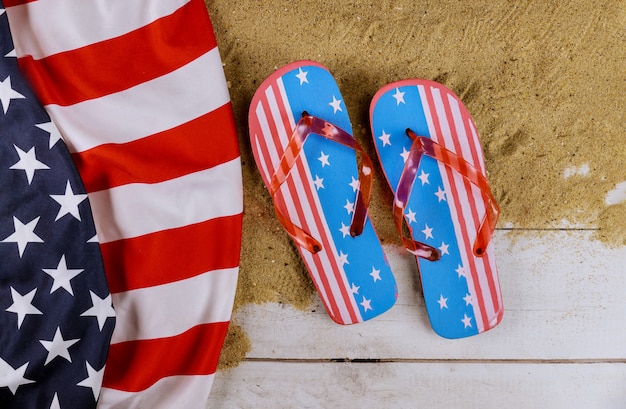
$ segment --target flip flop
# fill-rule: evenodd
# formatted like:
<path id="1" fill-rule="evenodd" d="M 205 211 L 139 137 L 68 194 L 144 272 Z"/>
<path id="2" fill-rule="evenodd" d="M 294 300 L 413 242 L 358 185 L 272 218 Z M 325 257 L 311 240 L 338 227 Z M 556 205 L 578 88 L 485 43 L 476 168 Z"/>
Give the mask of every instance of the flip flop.
<path id="1" fill-rule="evenodd" d="M 425 80 L 410 79 L 386 85 L 374 95 L 370 109 L 370 120 L 377 153 L 387 180 L 394 193 L 394 219 L 404 246 L 416 256 L 421 277 L 425 302 L 431 324 L 435 332 L 446 338 L 462 338 L 489 330 L 501 321 L 503 314 L 502 299 L 491 237 L 500 211 L 487 183 L 483 154 L 476 128 L 467 109 L 454 93 L 440 84 Z M 410 238 L 402 236 L 403 220 L 408 228 Z"/>
<path id="2" fill-rule="evenodd" d="M 351 124 L 339 89 L 331 73 L 324 66 L 312 61 L 297 61 L 277 70 L 262 83 L 252 99 L 249 115 L 249 125 L 252 151 L 262 178 L 272 197 L 278 219 L 295 244 L 317 289 L 319 295 L 330 317 L 339 324 L 353 324 L 376 317 L 393 306 L 397 297 L 397 286 L 375 231 L 367 214 L 372 181 L 372 163 L 351 134 Z"/>

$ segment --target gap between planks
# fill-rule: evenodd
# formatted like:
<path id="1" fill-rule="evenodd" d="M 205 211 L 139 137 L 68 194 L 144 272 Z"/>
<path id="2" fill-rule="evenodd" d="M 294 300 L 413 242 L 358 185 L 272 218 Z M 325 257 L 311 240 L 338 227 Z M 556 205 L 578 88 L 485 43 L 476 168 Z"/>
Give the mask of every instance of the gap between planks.
<path id="1" fill-rule="evenodd" d="M 521 359 L 416 359 L 394 358 L 329 358 L 325 359 L 279 358 L 246 358 L 242 361 L 253 363 L 308 363 L 312 364 L 329 363 L 362 363 L 367 364 L 390 363 L 436 364 L 539 364 L 554 365 L 587 364 L 591 365 L 596 364 L 626 364 L 626 359 Z"/>

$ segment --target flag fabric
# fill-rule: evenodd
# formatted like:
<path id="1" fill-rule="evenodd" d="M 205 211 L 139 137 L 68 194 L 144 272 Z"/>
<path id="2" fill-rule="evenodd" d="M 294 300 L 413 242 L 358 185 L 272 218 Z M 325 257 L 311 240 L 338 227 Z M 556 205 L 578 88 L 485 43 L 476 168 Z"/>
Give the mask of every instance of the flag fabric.
<path id="1" fill-rule="evenodd" d="M 322 250 L 314 253 L 296 242 L 296 247 L 305 263 L 327 312 L 334 321 L 341 324 L 353 324 L 373 318 L 390 309 L 397 299 L 397 286 L 371 221 L 367 218 L 362 234 L 352 238 L 350 230 L 360 184 L 355 149 L 311 132 L 302 146 L 302 153 L 297 155 L 294 165 L 281 188 L 274 197 L 278 206 L 289 219 L 321 243 Z M 249 117 L 250 134 L 253 153 L 264 182 L 270 189 L 273 174 L 280 168 L 281 159 L 290 144 L 289 140 L 303 112 L 333 124 L 351 135 L 351 124 L 339 89 L 331 73 L 324 67 L 312 61 L 298 61 L 290 64 L 276 71 L 260 86 L 252 100 Z"/>
<path id="2" fill-rule="evenodd" d="M 0 1 L 0 408 L 95 408 L 115 319 L 101 255 L 88 199 L 83 185 L 66 146 L 60 138 L 59 132 L 19 72 L 5 11 Z"/>
<path id="3" fill-rule="evenodd" d="M 205 408 L 231 314 L 238 273 L 243 205 L 240 158 L 230 98 L 217 45 L 206 8 L 202 0 L 83 0 L 4 0 L 12 31 L 19 65 L 66 142 L 85 185 L 91 205 L 117 320 L 111 342 L 98 408 Z"/>
<path id="4" fill-rule="evenodd" d="M 414 240 L 438 249 L 441 258 L 435 262 L 422 258 L 418 260 L 426 306 L 432 326 L 437 333 L 448 338 L 460 338 L 484 332 L 496 326 L 503 317 L 503 308 L 493 243 L 489 244 L 481 256 L 474 255 L 473 248 L 481 223 L 487 211 L 485 197 L 480 188 L 446 164 L 424 154 L 417 168 L 410 198 L 405 205 L 404 217 Z M 424 80 L 404 80 L 383 87 L 373 98 L 371 109 L 372 134 L 381 163 L 392 190 L 396 192 L 405 163 L 410 155 L 413 139 L 406 134 L 407 127 L 419 136 L 424 136 L 461 158 L 482 175 L 486 174 L 482 149 L 476 128 L 466 108 L 456 95 L 440 84 Z"/>

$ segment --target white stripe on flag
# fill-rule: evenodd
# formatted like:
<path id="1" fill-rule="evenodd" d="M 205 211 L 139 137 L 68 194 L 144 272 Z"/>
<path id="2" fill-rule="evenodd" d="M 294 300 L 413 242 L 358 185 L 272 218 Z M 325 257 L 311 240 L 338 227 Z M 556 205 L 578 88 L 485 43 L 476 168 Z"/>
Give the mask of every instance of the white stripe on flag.
<path id="1" fill-rule="evenodd" d="M 140 392 L 129 392 L 107 388 L 103 388 L 98 403 L 98 409 L 169 409 L 174 408 L 197 409 L 206 409 L 206 405 L 215 375 L 179 376 L 173 376 L 161 379 L 150 387 Z"/>
<path id="2" fill-rule="evenodd" d="M 190 0 L 155 1 L 151 0 L 92 0 L 86 1 L 64 0 L 39 0 L 8 8 L 11 24 L 20 29 L 19 36 L 14 36 L 14 45 L 18 55 L 30 55 L 37 59 L 62 52 L 79 48 L 122 35 L 146 25 L 160 18 L 171 14 Z M 75 32 L 69 36 L 67 32 L 69 26 L 61 23 L 66 20 L 71 22 Z M 64 35 L 56 35 L 60 31 Z"/>
<path id="3" fill-rule="evenodd" d="M 292 130 L 295 129 L 295 123 L 290 118 L 290 129 L 285 129 L 280 111 L 274 91 L 274 87 L 268 87 L 265 93 L 266 99 L 270 109 L 270 113 L 274 122 L 276 125 L 276 129 L 278 133 L 280 143 L 282 147 L 287 147 L 289 143 L 290 139 L 292 135 Z M 282 81 L 280 78 L 278 82 L 280 88 L 282 85 Z M 284 104 L 288 104 L 287 100 L 283 99 Z"/>
<path id="4" fill-rule="evenodd" d="M 461 156 L 469 163 L 476 168 L 480 169 L 478 161 L 472 153 L 473 143 L 472 144 L 473 135 L 467 134 L 459 103 L 457 99 L 448 94 L 447 97 L 447 104 L 450 108 L 453 120 L 453 125 L 458 136 L 457 141 L 461 148 Z"/>
<path id="5" fill-rule="evenodd" d="M 262 103 L 259 103 L 255 110 L 255 113 L 261 129 L 263 136 L 262 141 L 268 141 L 264 144 L 271 158 L 266 158 L 263 164 L 265 165 L 270 164 L 273 172 L 273 170 L 280 159 L 277 150 L 273 148 L 271 141 L 271 132 L 267 116 L 263 108 Z M 265 175 L 266 180 L 271 183 L 272 173 L 270 173 L 270 168 L 266 166 L 267 172 Z M 261 153 L 263 151 L 259 150 L 257 151 Z"/>
<path id="6" fill-rule="evenodd" d="M 141 340 L 168 337 L 177 335 L 197 325 L 214 322 L 225 322 L 230 320 L 231 314 L 231 307 L 226 303 L 212 304 L 211 300 L 219 299 L 222 294 L 230 292 L 236 285 L 238 268 L 211 271 L 191 278 L 171 283 L 114 294 L 112 296 L 118 319 L 111 342 L 112 344 L 135 340 Z"/>
<path id="7" fill-rule="evenodd" d="M 167 229 L 180 227 L 220 217 L 236 215 L 243 211 L 243 201 L 240 193 L 242 189 L 240 178 L 240 157 L 220 165 L 209 169 L 155 184 L 129 184 L 98 192 L 90 193 L 89 197 L 94 216 L 99 239 L 101 244 L 125 238 L 130 238 Z"/>
<path id="8" fill-rule="evenodd" d="M 222 106 L 230 101 L 229 94 L 218 49 L 214 49 L 177 70 L 123 91 L 69 106 L 47 105 L 46 109 L 58 127 L 72 152 L 81 152 L 105 143 L 125 143 L 176 127 Z M 176 95 L 185 95 L 184 99 L 178 98 L 175 102 L 163 97 L 164 91 L 176 85 Z"/>
<path id="9" fill-rule="evenodd" d="M 257 133 L 254 136 L 254 141 L 257 153 L 259 157 L 259 164 L 261 172 L 266 180 L 271 180 L 271 175 L 267 167 L 267 163 L 268 161 L 265 157 L 261 149 L 261 143 L 260 138 Z"/>
<path id="10" fill-rule="evenodd" d="M 472 121 L 467 117 L 467 124 L 471 132 L 475 150 L 478 156 L 478 163 L 477 168 L 484 174 L 486 174 L 483 151 L 478 134 L 474 125 Z"/>
<path id="11" fill-rule="evenodd" d="M 284 86 L 284 82 L 281 77 L 277 81 L 277 85 L 278 87 L 281 100 L 285 102 L 287 116 L 288 116 L 289 123 L 295 126 L 296 123 L 296 118 L 293 115 L 292 109 L 291 109 L 287 95 L 286 90 Z M 297 119 L 298 120 L 301 118 L 299 117 Z M 301 112 L 300 115 L 302 114 Z"/>

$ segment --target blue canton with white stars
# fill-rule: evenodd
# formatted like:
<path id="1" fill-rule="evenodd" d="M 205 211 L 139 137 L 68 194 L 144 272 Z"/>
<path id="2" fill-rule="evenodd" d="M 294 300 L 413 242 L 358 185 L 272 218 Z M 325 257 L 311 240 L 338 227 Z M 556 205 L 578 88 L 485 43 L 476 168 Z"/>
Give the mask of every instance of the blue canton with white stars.
<path id="1" fill-rule="evenodd" d="M 19 71 L 5 11 L 0 1 L 0 408 L 81 409 L 95 407 L 100 390 L 107 353 L 115 319 L 87 195 L 59 132 L 38 102 Z"/>

